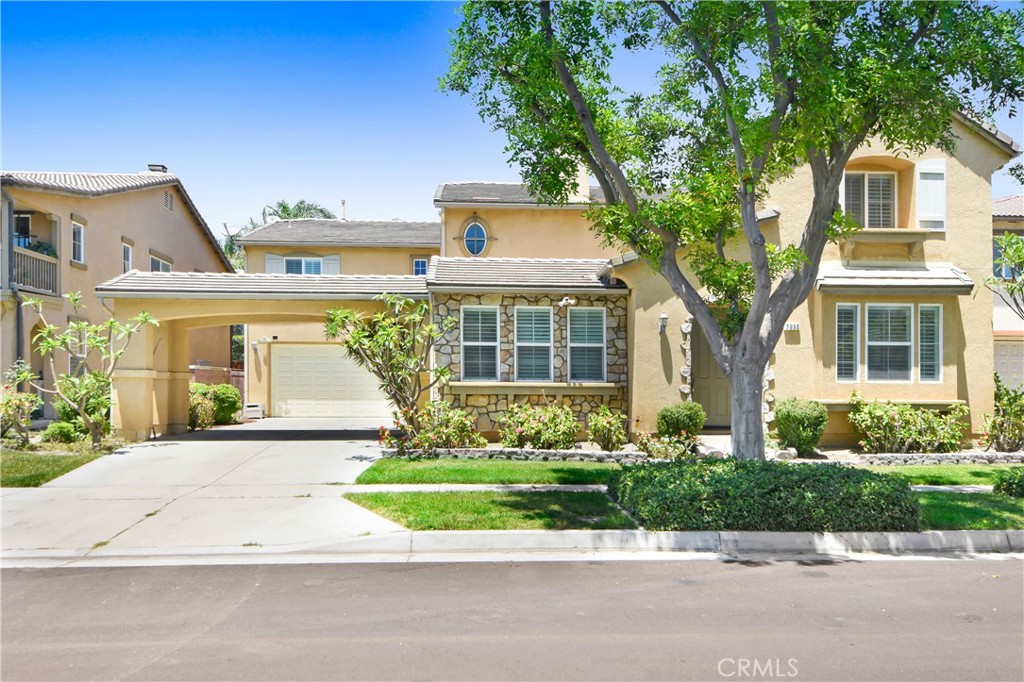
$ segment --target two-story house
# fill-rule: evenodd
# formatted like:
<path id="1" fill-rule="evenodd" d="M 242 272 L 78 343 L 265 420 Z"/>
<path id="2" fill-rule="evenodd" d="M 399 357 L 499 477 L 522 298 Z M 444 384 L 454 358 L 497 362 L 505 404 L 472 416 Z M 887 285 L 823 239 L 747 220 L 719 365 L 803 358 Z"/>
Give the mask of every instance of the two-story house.
<path id="1" fill-rule="evenodd" d="M 389 410 L 372 377 L 323 339 L 323 311 L 341 304 L 371 313 L 381 308 L 372 296 L 390 291 L 429 301 L 436 319 L 452 316 L 459 322 L 436 346 L 435 364 L 450 367 L 453 380 L 437 396 L 469 411 L 492 434 L 511 401 L 555 401 L 571 406 L 582 422 L 601 403 L 623 411 L 633 430 L 653 430 L 658 409 L 682 399 L 699 401 L 707 410 L 709 427 L 729 427 L 730 387 L 710 355 L 702 332 L 659 274 L 633 254 L 608 246 L 593 231 L 584 213 L 603 198 L 581 173 L 575 195 L 563 206 L 542 205 L 520 184 L 474 182 L 441 184 L 433 200 L 441 215 L 440 224 L 295 221 L 267 226 L 244 239 L 248 273 L 237 275 L 130 274 L 102 285 L 99 291 L 125 315 L 161 299 L 159 309 L 188 329 L 198 317 L 248 323 L 249 402 L 263 402 L 270 416 L 313 414 L 383 418 Z M 952 153 L 932 148 L 919 155 L 896 155 L 867 143 L 849 163 L 839 200 L 863 230 L 826 249 L 814 291 L 794 313 L 766 371 L 763 414 L 770 425 L 777 400 L 791 396 L 820 400 L 830 408 L 825 443 L 849 443 L 856 439 L 846 418 L 852 393 L 940 408 L 962 401 L 968 406 L 974 433 L 993 403 L 992 298 L 979 284 L 991 271 L 991 174 L 1021 152 L 1013 140 L 957 117 L 953 124 L 958 141 Z M 758 216 L 763 235 L 776 244 L 796 242 L 806 219 L 812 190 L 809 169 L 800 168 L 769 190 Z M 155 384 L 135 381 L 126 374 L 119 418 L 129 433 L 182 428 L 183 402 L 175 396 L 163 411 L 135 414 L 136 397 L 162 390 Z M 163 359 L 159 368 L 140 351 L 128 367 L 172 369 L 179 360 Z M 151 343 L 160 344 L 162 331 L 152 333 Z"/>
<path id="2" fill-rule="evenodd" d="M 996 372 L 1000 375 L 1001 380 L 1013 387 L 1024 387 L 1024 322 L 1007 303 L 1004 293 L 993 296 L 994 363 Z M 992 203 L 992 229 L 994 238 L 1006 233 L 1014 233 L 1024 239 L 1024 193 L 1002 197 Z M 1005 266 L 996 265 L 995 261 L 1001 257 L 997 244 L 993 241 L 993 276 L 1006 279 L 1021 278 L 1024 273 L 1015 273 Z"/>
<path id="3" fill-rule="evenodd" d="M 47 320 L 62 326 L 77 318 L 101 323 L 109 314 L 94 292 L 99 284 L 131 270 L 162 272 L 180 271 L 227 272 L 232 270 L 216 240 L 178 178 L 161 165 L 150 165 L 146 173 L 101 173 L 4 171 L 0 177 L 2 189 L 0 283 L 0 367 L 7 368 L 18 358 L 24 358 L 48 385 L 52 385 L 49 367 L 32 344 L 41 323 L 38 314 L 19 305 L 25 297 L 41 299 Z M 230 345 L 227 327 L 195 329 L 188 338 L 190 364 L 229 367 Z M 82 292 L 84 308 L 76 314 L 62 294 L 71 291 Z M 58 371 L 71 371 L 68 356 L 56 358 Z"/>

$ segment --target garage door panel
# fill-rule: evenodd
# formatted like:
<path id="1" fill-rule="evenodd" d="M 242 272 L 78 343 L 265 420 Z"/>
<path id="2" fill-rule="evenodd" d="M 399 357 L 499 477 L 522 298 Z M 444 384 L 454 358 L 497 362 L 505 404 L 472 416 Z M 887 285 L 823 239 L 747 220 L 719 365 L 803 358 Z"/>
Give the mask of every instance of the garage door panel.
<path id="1" fill-rule="evenodd" d="M 379 382 L 372 374 L 349 358 L 337 344 L 273 344 L 271 351 L 271 415 L 285 417 L 332 417 L 347 416 L 390 419 L 392 409 L 379 388 Z"/>
<path id="2" fill-rule="evenodd" d="M 994 347 L 994 367 L 1003 382 L 1012 387 L 1018 388 L 1024 386 L 1024 341 L 996 341 Z"/>

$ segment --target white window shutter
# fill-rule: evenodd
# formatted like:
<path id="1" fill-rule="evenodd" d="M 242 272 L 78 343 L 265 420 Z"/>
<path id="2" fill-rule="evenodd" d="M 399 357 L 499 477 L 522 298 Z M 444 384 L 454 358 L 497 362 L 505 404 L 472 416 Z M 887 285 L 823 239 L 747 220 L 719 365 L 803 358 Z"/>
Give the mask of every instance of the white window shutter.
<path id="1" fill-rule="evenodd" d="M 321 274 L 326 275 L 341 275 L 340 260 L 340 255 L 324 256 L 322 262 Z"/>
<path id="2" fill-rule="evenodd" d="M 284 258 L 282 256 L 274 254 L 266 254 L 264 258 L 265 259 L 264 270 L 266 274 L 285 274 Z"/>
<path id="3" fill-rule="evenodd" d="M 918 162 L 916 166 L 916 179 L 917 183 L 916 196 L 917 223 L 919 228 L 934 230 L 946 230 L 946 159 L 932 159 Z"/>
<path id="4" fill-rule="evenodd" d="M 845 215 L 846 210 L 845 201 L 845 190 L 846 174 L 844 169 L 839 188 L 839 195 L 838 193 L 839 204 Z"/>

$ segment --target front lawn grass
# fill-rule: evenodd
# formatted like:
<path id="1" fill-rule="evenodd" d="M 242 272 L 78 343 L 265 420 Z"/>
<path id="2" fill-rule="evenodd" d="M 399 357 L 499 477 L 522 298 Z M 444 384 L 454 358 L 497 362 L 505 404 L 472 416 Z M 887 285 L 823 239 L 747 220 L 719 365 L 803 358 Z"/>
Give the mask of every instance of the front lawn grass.
<path id="1" fill-rule="evenodd" d="M 1014 468 L 1014 465 L 909 465 L 907 466 L 871 466 L 866 468 L 872 471 L 896 476 L 901 478 L 913 485 L 992 485 L 997 471 Z"/>
<path id="2" fill-rule="evenodd" d="M 1024 500 L 1016 499 L 993 494 L 930 492 L 915 493 L 922 506 L 923 527 L 927 530 L 987 530 L 1024 529 Z"/>
<path id="3" fill-rule="evenodd" d="M 37 487 L 100 457 L 104 453 L 70 454 L 42 454 L 34 452 L 15 451 L 4 448 L 0 455 L 0 487 Z"/>
<path id="4" fill-rule="evenodd" d="M 438 484 L 442 483 L 461 484 L 606 484 L 610 473 L 620 467 L 614 463 L 552 461 L 548 462 L 489 460 L 427 459 L 411 460 L 388 458 L 377 461 L 357 478 L 356 484 Z"/>
<path id="5" fill-rule="evenodd" d="M 603 494 L 596 492 L 525 492 L 376 493 L 348 494 L 346 498 L 411 530 L 554 530 L 577 529 L 632 529 L 636 527 L 630 518 Z"/>

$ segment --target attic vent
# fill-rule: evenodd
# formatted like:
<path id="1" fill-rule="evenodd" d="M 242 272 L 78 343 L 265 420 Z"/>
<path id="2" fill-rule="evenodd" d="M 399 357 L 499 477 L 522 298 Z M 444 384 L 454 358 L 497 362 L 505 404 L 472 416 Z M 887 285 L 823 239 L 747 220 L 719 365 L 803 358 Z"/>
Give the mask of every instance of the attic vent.
<path id="1" fill-rule="evenodd" d="M 171 192 L 165 190 L 163 193 L 163 206 L 168 210 L 173 211 L 174 207 L 174 198 Z"/>

